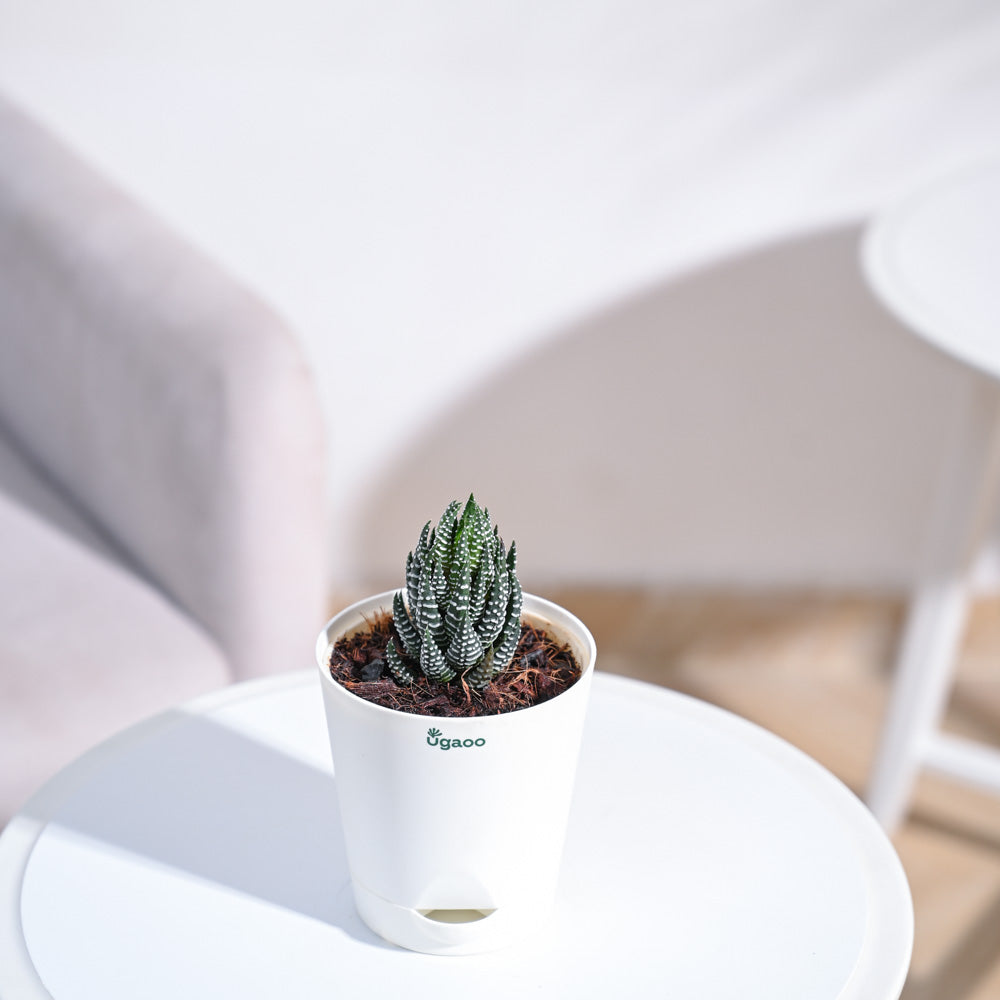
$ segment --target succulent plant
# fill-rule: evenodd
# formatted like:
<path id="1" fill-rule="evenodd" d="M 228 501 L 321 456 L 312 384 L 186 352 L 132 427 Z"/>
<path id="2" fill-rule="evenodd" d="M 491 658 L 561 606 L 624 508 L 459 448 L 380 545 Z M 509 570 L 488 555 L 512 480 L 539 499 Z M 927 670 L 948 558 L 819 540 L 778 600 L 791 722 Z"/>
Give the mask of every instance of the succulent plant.
<path id="1" fill-rule="evenodd" d="M 511 663 L 520 636 L 522 592 L 516 573 L 516 546 L 512 543 L 508 552 L 490 516 L 471 495 L 464 505 L 459 501 L 450 502 L 435 529 L 425 523 L 415 549 L 408 554 L 405 567 L 406 599 L 400 590 L 393 598 L 393 621 L 403 649 L 390 640 L 385 658 L 390 673 L 399 684 L 414 683 L 419 671 L 434 683 L 445 683 L 461 675 L 472 687 L 483 689 Z"/>

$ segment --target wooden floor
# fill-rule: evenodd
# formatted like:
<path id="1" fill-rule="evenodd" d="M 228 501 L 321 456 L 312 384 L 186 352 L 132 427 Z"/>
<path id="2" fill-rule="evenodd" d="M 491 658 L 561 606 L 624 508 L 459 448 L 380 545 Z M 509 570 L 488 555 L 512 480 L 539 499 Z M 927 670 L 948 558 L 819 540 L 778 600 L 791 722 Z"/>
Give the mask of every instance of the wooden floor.
<path id="1" fill-rule="evenodd" d="M 725 707 L 770 729 L 820 761 L 861 795 L 865 785 L 887 695 L 889 677 L 903 610 L 899 602 L 884 598 L 851 595 L 703 594 L 591 588 L 545 593 L 588 623 L 598 643 L 598 668 L 670 687 Z M 920 780 L 910 817 L 894 839 L 911 885 L 916 913 L 914 956 L 903 1000 L 1000 1000 L 1000 800 L 930 776 Z M 968 631 L 946 728 L 1000 745 L 1000 598 L 978 601 Z M 337 610 L 358 595 L 344 593 L 337 604 Z"/>
<path id="2" fill-rule="evenodd" d="M 750 718 L 795 744 L 829 768 L 859 794 L 863 793 L 888 691 L 888 683 L 903 607 L 890 599 L 852 596 L 700 595 L 590 589 L 546 594 L 585 620 L 597 638 L 599 669 L 632 676 L 686 692 Z M 910 883 L 916 911 L 915 948 L 904 1000 L 1000 1000 L 1000 800 L 937 778 L 923 777 L 910 816 L 894 840 Z M 946 728 L 1000 745 L 1000 598 L 978 601 L 970 625 Z"/>

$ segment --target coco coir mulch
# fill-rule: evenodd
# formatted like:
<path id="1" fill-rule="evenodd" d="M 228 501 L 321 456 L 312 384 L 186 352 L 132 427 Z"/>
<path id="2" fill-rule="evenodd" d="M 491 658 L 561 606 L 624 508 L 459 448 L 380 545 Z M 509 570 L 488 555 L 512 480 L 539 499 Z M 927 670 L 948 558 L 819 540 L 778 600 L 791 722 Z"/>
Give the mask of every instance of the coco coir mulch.
<path id="1" fill-rule="evenodd" d="M 359 697 L 384 707 L 412 714 L 443 717 L 468 717 L 503 714 L 545 702 L 566 690 L 580 677 L 581 670 L 568 646 L 559 644 L 543 630 L 526 623 L 522 624 L 521 636 L 512 663 L 481 692 L 459 678 L 443 685 L 430 683 L 422 675 L 411 685 L 397 685 L 385 668 L 385 651 L 389 638 L 394 635 L 391 614 L 381 613 L 366 620 L 366 626 L 352 635 L 338 640 L 329 652 L 329 669 L 334 680 Z"/>

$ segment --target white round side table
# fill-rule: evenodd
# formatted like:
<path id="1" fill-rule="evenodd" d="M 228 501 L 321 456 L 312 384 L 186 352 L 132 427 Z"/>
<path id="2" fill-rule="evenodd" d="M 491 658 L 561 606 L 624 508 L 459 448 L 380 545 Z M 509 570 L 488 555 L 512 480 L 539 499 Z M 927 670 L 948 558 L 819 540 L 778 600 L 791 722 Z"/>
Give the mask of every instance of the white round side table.
<path id="1" fill-rule="evenodd" d="M 967 615 L 972 568 L 983 539 L 995 520 L 998 476 L 1000 472 L 1000 159 L 969 167 L 923 188 L 877 215 L 867 229 L 862 248 L 863 269 L 871 288 L 884 305 L 915 334 L 969 367 L 975 377 L 963 423 L 949 451 L 929 529 L 920 580 L 910 602 L 894 676 L 893 689 L 867 796 L 871 808 L 887 830 L 893 830 L 904 817 L 918 772 L 924 767 L 1000 794 L 1000 750 L 943 733 L 940 728 Z"/>
<path id="2" fill-rule="evenodd" d="M 218 999 L 355 997 L 504 998 L 532 993 L 548 997 L 665 996 L 703 1000 L 804 997 L 814 1000 L 896 1000 L 904 983 L 914 938 L 909 887 L 891 844 L 866 807 L 828 771 L 775 736 L 729 713 L 667 690 L 599 674 L 595 678 L 561 879 L 557 917 L 546 938 L 500 952 L 463 958 L 430 957 L 389 946 L 370 932 L 353 911 L 317 676 L 310 672 L 239 685 L 154 718 L 92 751 L 55 778 L 14 819 L 0 838 L 0 998 L 7 1000 L 212 997 Z M 531 844 L 517 844 L 526 865 L 532 864 Z"/>

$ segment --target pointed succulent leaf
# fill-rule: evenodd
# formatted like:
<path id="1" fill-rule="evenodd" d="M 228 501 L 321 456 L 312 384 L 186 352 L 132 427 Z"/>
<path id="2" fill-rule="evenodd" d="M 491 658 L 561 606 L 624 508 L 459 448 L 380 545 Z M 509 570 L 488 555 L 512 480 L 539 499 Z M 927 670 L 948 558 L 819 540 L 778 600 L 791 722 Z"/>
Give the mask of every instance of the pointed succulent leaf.
<path id="1" fill-rule="evenodd" d="M 414 555 L 420 567 L 422 566 L 430 549 L 430 535 L 432 530 L 432 526 L 429 520 L 424 526 L 419 537 L 417 546 L 414 551 Z"/>
<path id="2" fill-rule="evenodd" d="M 427 678 L 436 683 L 446 683 L 455 677 L 456 671 L 449 666 L 443 654 L 437 645 L 428 629 L 424 635 L 420 658 L 420 668 Z"/>
<path id="3" fill-rule="evenodd" d="M 445 628 L 449 639 L 454 638 L 458 632 L 462 621 L 466 618 L 469 612 L 471 581 L 471 570 L 467 565 L 461 568 L 460 575 L 451 591 L 447 604 L 445 616 Z"/>
<path id="4" fill-rule="evenodd" d="M 506 620 L 509 601 L 509 585 L 506 573 L 494 578 L 492 586 L 477 628 L 477 632 L 485 646 L 492 646 L 497 639 L 503 627 Z"/>
<path id="5" fill-rule="evenodd" d="M 478 690 L 482 690 L 487 686 L 494 675 L 494 669 L 493 652 L 490 648 L 486 654 L 465 676 L 472 687 Z"/>
<path id="6" fill-rule="evenodd" d="M 467 615 L 463 615 L 458 630 L 447 649 L 446 654 L 447 662 L 459 671 L 463 671 L 482 659 L 485 651 L 481 642 L 470 622 Z"/>
<path id="7" fill-rule="evenodd" d="M 408 594 L 409 600 L 409 612 L 413 623 L 421 635 L 425 627 L 422 598 L 424 591 L 424 585 L 429 577 L 429 569 L 421 566 L 414 594 Z"/>
<path id="8" fill-rule="evenodd" d="M 520 582 L 513 572 L 509 575 L 510 595 L 508 611 L 508 619 L 513 618 L 519 622 L 523 604 L 523 591 Z"/>
<path id="9" fill-rule="evenodd" d="M 443 566 L 447 564 L 451 556 L 461 508 L 461 503 L 453 500 L 448 506 L 437 527 L 434 551 L 434 557 L 437 563 Z"/>
<path id="10" fill-rule="evenodd" d="M 414 608 L 419 598 L 420 567 L 414 556 L 414 552 L 410 552 L 407 557 L 406 562 L 405 575 L 407 591 L 407 598 L 410 606 Z"/>
<path id="11" fill-rule="evenodd" d="M 514 574 L 516 573 L 517 554 L 516 549 L 516 542 L 512 542 L 507 555 L 507 566 L 509 573 Z"/>
<path id="12" fill-rule="evenodd" d="M 402 642 L 407 655 L 414 659 L 419 659 L 421 644 L 420 634 L 417 628 L 413 623 L 405 606 L 401 592 L 396 592 L 393 599 L 393 621 L 397 632 Z"/>
<path id="13" fill-rule="evenodd" d="M 487 564 L 492 571 L 495 565 L 498 540 L 494 532 L 487 530 L 485 533 L 483 552 L 480 559 L 480 566 Z M 489 528 L 489 523 L 487 520 L 486 525 L 487 529 Z"/>
<path id="14" fill-rule="evenodd" d="M 466 532 L 460 529 L 457 534 L 451 563 L 447 570 L 449 588 L 454 588 L 464 569 L 470 567 L 470 558 L 469 539 Z"/>
<path id="15" fill-rule="evenodd" d="M 433 565 L 431 578 L 434 594 L 439 606 L 444 605 L 447 600 L 448 594 L 448 581 L 442 565 L 435 561 Z"/>
<path id="16" fill-rule="evenodd" d="M 471 493 L 464 510 L 462 516 L 460 529 L 467 540 L 468 544 L 470 562 L 473 568 L 479 565 L 488 532 L 488 524 L 484 522 L 484 514 Z"/>
<path id="17" fill-rule="evenodd" d="M 507 618 L 497 643 L 494 648 L 494 677 L 502 672 L 510 663 L 513 658 L 520 636 L 521 629 L 520 614 L 522 602 L 522 594 L 520 585 L 515 576 L 511 582 L 512 590 Z"/>
<path id="18" fill-rule="evenodd" d="M 474 575 L 470 591 L 469 608 L 469 614 L 472 621 L 477 622 L 481 619 L 492 586 L 494 571 L 492 563 L 484 559 L 480 564 Z"/>
<path id="19" fill-rule="evenodd" d="M 512 618 L 506 625 L 493 651 L 493 676 L 497 676 L 509 666 L 513 658 L 520 636 L 520 625 Z"/>
<path id="20" fill-rule="evenodd" d="M 496 537 L 496 544 L 494 550 L 494 568 L 496 573 L 499 574 L 508 572 L 508 567 L 506 559 L 507 553 L 502 539 L 498 534 Z"/>
<path id="21" fill-rule="evenodd" d="M 416 625 L 425 634 L 429 633 L 434 640 L 441 640 L 445 634 L 445 628 L 438 604 L 435 598 L 430 568 L 426 566 L 421 576 L 421 586 L 420 597 L 416 607 Z"/>
<path id="22" fill-rule="evenodd" d="M 390 674 L 397 683 L 405 686 L 411 684 L 416 680 L 416 676 L 403 660 L 397 648 L 394 640 L 390 639 L 386 649 L 386 664 Z"/>

